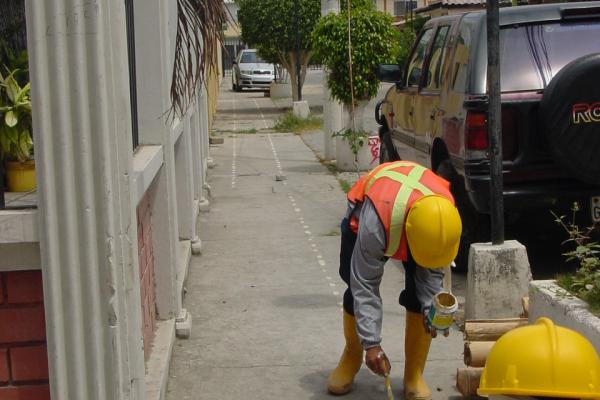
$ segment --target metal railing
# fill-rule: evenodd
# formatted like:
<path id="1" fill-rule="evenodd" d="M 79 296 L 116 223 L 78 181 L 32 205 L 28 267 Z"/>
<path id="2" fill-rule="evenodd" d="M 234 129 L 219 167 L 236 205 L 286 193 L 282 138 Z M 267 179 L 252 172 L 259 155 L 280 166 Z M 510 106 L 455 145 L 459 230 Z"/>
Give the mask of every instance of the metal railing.
<path id="1" fill-rule="evenodd" d="M 130 91 L 131 120 L 132 126 L 132 133 L 133 149 L 135 150 L 139 145 L 139 131 L 138 120 L 137 97 L 136 68 L 135 45 L 134 5 L 132 0 L 125 0 L 126 18 L 127 43 L 128 51 Z"/>

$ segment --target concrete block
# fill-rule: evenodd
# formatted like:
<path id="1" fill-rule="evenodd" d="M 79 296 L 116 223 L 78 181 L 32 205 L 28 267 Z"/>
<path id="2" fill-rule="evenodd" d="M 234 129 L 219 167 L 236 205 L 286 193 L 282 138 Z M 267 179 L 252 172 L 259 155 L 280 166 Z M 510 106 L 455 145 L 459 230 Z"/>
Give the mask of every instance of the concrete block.
<path id="1" fill-rule="evenodd" d="M 28 242 L 26 243 L 0 243 L 0 271 L 7 271 L 26 270 L 41 269 L 41 257 L 40 253 L 39 242 Z"/>
<path id="2" fill-rule="evenodd" d="M 38 233 L 39 229 L 38 222 L 38 209 L 28 209 L 24 210 L 0 210 L 0 243 L 35 243 L 39 242 L 39 237 Z"/>
<path id="3" fill-rule="evenodd" d="M 529 319 L 530 323 L 534 322 L 540 317 L 547 317 L 552 320 L 555 324 L 569 328 L 578 332 L 588 339 L 600 355 L 600 318 L 590 312 L 588 304 L 570 293 L 556 284 L 555 280 L 540 280 L 530 282 L 529 289 Z"/>
<path id="4" fill-rule="evenodd" d="M 212 137 L 212 135 L 209 139 L 209 144 L 212 145 L 219 145 L 224 144 L 224 138 L 222 137 Z"/>
<path id="5" fill-rule="evenodd" d="M 371 170 L 379 164 L 379 157 L 380 139 L 376 136 L 370 136 L 359 150 L 357 155 L 354 154 L 348 141 L 344 138 L 339 136 L 335 138 L 336 163 L 338 171 L 357 171 L 355 170 L 366 171 Z"/>
<path id="6" fill-rule="evenodd" d="M 489 243 L 480 243 L 472 244 L 469 255 L 469 268 L 467 280 L 467 289 L 465 309 L 465 319 L 507 318 L 519 316 L 522 312 L 522 306 L 521 301 L 522 297 L 527 296 L 529 283 L 532 277 L 525 247 L 517 241 L 507 241 L 501 245 L 493 245 Z"/>
<path id="7" fill-rule="evenodd" d="M 209 184 L 205 183 L 203 186 L 203 190 L 206 192 L 207 196 L 209 199 L 212 198 L 212 188 Z"/>
<path id="8" fill-rule="evenodd" d="M 297 101 L 293 103 L 293 114 L 297 117 L 305 119 L 309 117 L 310 111 L 307 101 Z"/>
<path id="9" fill-rule="evenodd" d="M 177 317 L 175 326 L 176 328 L 176 333 L 177 337 L 183 339 L 187 339 L 190 337 L 192 329 L 192 317 L 190 313 L 186 309 L 182 309 L 180 315 Z"/>
<path id="10" fill-rule="evenodd" d="M 191 247 L 192 255 L 201 255 L 202 251 L 202 242 L 197 236 L 191 243 Z"/>
<path id="11" fill-rule="evenodd" d="M 200 212 L 209 212 L 210 210 L 210 203 L 208 199 L 203 197 L 200 199 L 199 208 Z"/>

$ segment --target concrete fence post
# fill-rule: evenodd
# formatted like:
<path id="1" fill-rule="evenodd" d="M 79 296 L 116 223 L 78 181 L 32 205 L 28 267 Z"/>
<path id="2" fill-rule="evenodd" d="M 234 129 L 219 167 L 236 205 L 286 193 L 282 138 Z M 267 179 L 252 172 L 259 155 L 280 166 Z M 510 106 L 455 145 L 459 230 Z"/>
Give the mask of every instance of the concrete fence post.
<path id="1" fill-rule="evenodd" d="M 144 386 L 144 365 L 142 339 L 135 203 L 133 191 L 132 145 L 129 88 L 125 7 L 124 2 L 59 0 L 44 2 L 26 0 L 26 7 L 36 162 L 37 168 L 41 258 L 43 279 L 51 395 L 53 399 L 142 399 Z"/>

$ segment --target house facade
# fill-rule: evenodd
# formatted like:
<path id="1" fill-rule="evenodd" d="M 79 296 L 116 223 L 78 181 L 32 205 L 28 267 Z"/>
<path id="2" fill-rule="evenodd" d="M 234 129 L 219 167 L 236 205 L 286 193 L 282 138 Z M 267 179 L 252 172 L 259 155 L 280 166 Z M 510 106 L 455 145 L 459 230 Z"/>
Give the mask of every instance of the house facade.
<path id="1" fill-rule="evenodd" d="M 416 15 L 428 18 L 432 18 L 442 16 L 481 10 L 486 8 L 486 0 L 423 0 L 415 11 Z"/>

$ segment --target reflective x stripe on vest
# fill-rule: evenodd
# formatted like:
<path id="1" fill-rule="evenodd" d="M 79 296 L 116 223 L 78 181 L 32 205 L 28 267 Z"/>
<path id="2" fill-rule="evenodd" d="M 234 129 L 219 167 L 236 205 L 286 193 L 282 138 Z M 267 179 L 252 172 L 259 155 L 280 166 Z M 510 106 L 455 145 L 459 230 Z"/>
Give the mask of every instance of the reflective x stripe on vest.
<path id="1" fill-rule="evenodd" d="M 369 189 L 378 179 L 385 177 L 401 184 L 400 189 L 396 195 L 393 207 L 389 233 L 388 244 L 385 255 L 389 257 L 393 256 L 399 249 L 405 221 L 406 207 L 410 196 L 414 190 L 417 190 L 425 196 L 434 194 L 431 190 L 422 184 L 420 180 L 426 170 L 426 168 L 417 164 L 410 163 L 404 164 L 406 166 L 412 166 L 413 168 L 408 175 L 391 170 L 403 164 L 395 163 L 380 170 L 370 179 L 365 188 L 365 194 Z"/>

